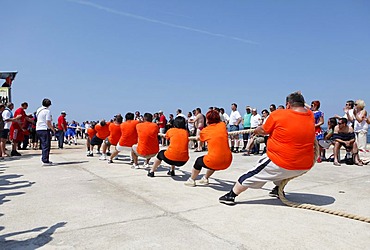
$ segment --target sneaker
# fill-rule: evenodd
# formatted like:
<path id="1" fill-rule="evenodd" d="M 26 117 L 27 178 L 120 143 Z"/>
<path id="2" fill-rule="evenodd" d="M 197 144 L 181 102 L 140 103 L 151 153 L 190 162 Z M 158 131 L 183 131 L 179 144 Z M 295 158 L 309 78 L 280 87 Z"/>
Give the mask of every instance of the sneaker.
<path id="1" fill-rule="evenodd" d="M 50 160 L 49 162 L 45 162 L 41 165 L 44 166 L 52 166 L 53 164 Z"/>
<path id="2" fill-rule="evenodd" d="M 114 163 L 113 162 L 110 158 L 108 161 L 108 164 Z"/>
<path id="3" fill-rule="evenodd" d="M 279 198 L 279 196 L 278 192 L 279 186 L 275 186 L 269 194 L 271 197 L 275 197 Z M 285 192 L 283 192 L 284 197 L 285 196 Z"/>
<path id="4" fill-rule="evenodd" d="M 135 169 L 139 169 L 140 168 L 139 165 L 135 164 L 132 164 L 134 165 L 130 168 Z"/>
<path id="5" fill-rule="evenodd" d="M 149 168 L 150 167 L 148 163 L 146 163 L 145 165 L 144 163 L 144 168 Z"/>
<path id="6" fill-rule="evenodd" d="M 195 180 L 191 179 L 191 177 L 189 177 L 189 178 L 184 184 L 184 185 L 194 187 L 196 186 L 196 184 Z"/>
<path id="7" fill-rule="evenodd" d="M 87 153 L 87 157 L 93 157 L 93 153 L 89 153 L 88 155 Z"/>
<path id="8" fill-rule="evenodd" d="M 148 170 L 148 172 L 147 176 L 150 177 L 154 177 L 154 175 L 155 177 L 154 172 L 150 172 L 150 170 Z"/>
<path id="9" fill-rule="evenodd" d="M 18 152 L 14 150 L 13 152 L 12 150 L 10 155 L 13 156 L 20 156 L 22 155 Z"/>
<path id="10" fill-rule="evenodd" d="M 167 175 L 174 176 L 175 176 L 175 171 L 173 170 L 169 170 L 167 173 Z"/>
<path id="11" fill-rule="evenodd" d="M 115 159 L 113 160 L 119 160 L 118 156 L 117 156 L 113 158 Z"/>
<path id="12" fill-rule="evenodd" d="M 134 164 L 134 160 L 132 158 L 130 161 L 130 164 Z"/>
<path id="13" fill-rule="evenodd" d="M 100 160 L 106 160 L 106 154 L 105 156 L 104 154 L 100 156 L 99 159 Z"/>
<path id="14" fill-rule="evenodd" d="M 209 183 L 209 179 L 208 179 L 203 176 L 202 179 L 197 183 L 204 185 L 208 185 Z"/>
<path id="15" fill-rule="evenodd" d="M 101 155 L 102 153 L 100 151 L 96 151 L 96 154 Z"/>
<path id="16" fill-rule="evenodd" d="M 230 192 L 224 195 L 219 198 L 219 202 L 227 205 L 233 205 L 237 204 L 235 202 L 235 197 L 231 196 L 230 193 Z"/>

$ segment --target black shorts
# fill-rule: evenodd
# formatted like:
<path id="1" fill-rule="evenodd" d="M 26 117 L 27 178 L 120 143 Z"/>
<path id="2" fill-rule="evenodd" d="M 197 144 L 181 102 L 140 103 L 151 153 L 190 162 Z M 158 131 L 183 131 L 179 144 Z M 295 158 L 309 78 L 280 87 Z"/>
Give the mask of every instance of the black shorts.
<path id="1" fill-rule="evenodd" d="M 99 138 L 95 135 L 95 137 L 94 135 L 90 142 L 91 145 L 101 145 L 103 141 L 103 140 Z"/>
<path id="2" fill-rule="evenodd" d="M 11 130 L 7 129 L 3 129 L 0 134 L 0 138 L 7 139 L 8 138 L 9 132 Z"/>
<path id="3" fill-rule="evenodd" d="M 161 150 L 157 155 L 157 159 L 160 160 L 162 160 L 168 164 L 173 166 L 177 166 L 180 167 L 186 164 L 187 161 L 173 161 L 167 158 L 164 154 L 165 150 Z"/>
<path id="4" fill-rule="evenodd" d="M 202 157 L 198 157 L 194 164 L 193 168 L 199 171 L 203 168 L 209 169 L 212 170 L 214 170 L 206 166 L 203 159 L 204 159 L 204 156 L 200 156 Z"/>

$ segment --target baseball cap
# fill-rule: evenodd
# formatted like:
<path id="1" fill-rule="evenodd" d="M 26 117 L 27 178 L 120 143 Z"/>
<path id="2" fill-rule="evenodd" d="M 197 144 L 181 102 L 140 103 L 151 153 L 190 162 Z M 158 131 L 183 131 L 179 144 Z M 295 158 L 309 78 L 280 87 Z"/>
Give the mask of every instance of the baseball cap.
<path id="1" fill-rule="evenodd" d="M 61 114 L 66 114 L 66 111 L 62 111 Z"/>

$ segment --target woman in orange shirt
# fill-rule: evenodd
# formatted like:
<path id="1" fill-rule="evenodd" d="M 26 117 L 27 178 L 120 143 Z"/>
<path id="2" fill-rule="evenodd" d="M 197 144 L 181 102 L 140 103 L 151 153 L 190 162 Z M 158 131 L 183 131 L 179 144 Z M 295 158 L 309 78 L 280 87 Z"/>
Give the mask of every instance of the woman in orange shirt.
<path id="1" fill-rule="evenodd" d="M 169 129 L 166 133 L 165 138 L 171 142 L 167 150 L 162 150 L 158 153 L 151 170 L 148 170 L 148 177 L 154 177 L 154 173 L 160 164 L 161 164 L 162 160 L 168 164 L 171 165 L 171 169 L 168 171 L 167 175 L 175 176 L 175 166 L 179 167 L 185 165 L 189 158 L 188 147 L 189 140 L 188 137 L 188 133 L 186 129 L 186 122 L 184 117 L 178 116 L 180 117 L 176 117 L 173 124 L 174 128 Z"/>
<path id="2" fill-rule="evenodd" d="M 202 168 L 208 168 L 206 173 L 199 182 L 200 184 L 207 185 L 209 182 L 209 177 L 217 170 L 222 170 L 227 169 L 230 165 L 232 161 L 232 156 L 229 145 L 228 140 L 228 135 L 225 123 L 221 122 L 219 112 L 215 110 L 209 110 L 206 115 L 206 121 L 208 126 L 203 129 L 200 133 L 199 138 L 201 142 L 207 142 L 208 146 L 208 154 L 204 156 L 198 157 L 194 164 L 192 171 L 191 177 L 185 182 L 185 185 L 190 186 L 196 186 L 195 178 L 199 175 Z"/>

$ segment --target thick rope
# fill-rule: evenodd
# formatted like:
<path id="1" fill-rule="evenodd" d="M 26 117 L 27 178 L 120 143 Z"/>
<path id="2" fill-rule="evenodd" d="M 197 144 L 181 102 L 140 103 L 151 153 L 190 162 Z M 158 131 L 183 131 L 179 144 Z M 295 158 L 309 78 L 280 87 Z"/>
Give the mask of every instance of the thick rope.
<path id="1" fill-rule="evenodd" d="M 284 194 L 284 188 L 290 180 L 294 179 L 295 178 L 299 176 L 297 176 L 292 178 L 284 179 L 279 186 L 278 192 L 279 198 L 285 205 L 296 208 L 300 208 L 310 210 L 331 214 L 347 218 L 361 221 L 365 222 L 370 223 L 370 218 L 353 214 L 351 214 L 344 212 L 333 210 L 326 208 L 310 204 L 292 202 L 287 199 L 286 198 Z M 315 140 L 315 153 L 314 162 L 315 164 L 317 157 L 318 159 L 319 151 L 319 146 L 317 140 Z"/>
<path id="2" fill-rule="evenodd" d="M 282 202 L 284 204 L 291 207 L 317 211 L 331 214 L 347 218 L 361 221 L 365 222 L 370 223 L 370 218 L 362 216 L 351 214 L 344 212 L 333 210 L 311 204 L 299 203 L 294 202 L 287 199 L 284 194 L 284 189 L 288 182 L 298 176 L 292 178 L 284 179 L 279 186 L 278 192 L 279 198 Z M 232 136 L 233 135 L 238 135 L 242 134 L 253 133 L 255 129 L 246 129 L 244 130 L 235 131 L 231 132 L 228 132 L 228 135 Z M 318 142 L 319 141 L 315 140 L 314 147 L 314 158 L 313 165 L 315 164 L 317 159 L 319 155 L 319 147 Z M 196 136 L 192 136 L 188 138 L 190 139 L 188 140 L 197 140 Z M 163 137 L 166 135 L 164 134 L 159 134 L 159 136 Z"/>

